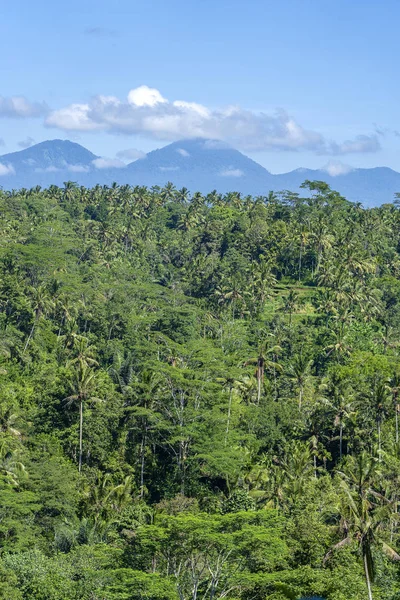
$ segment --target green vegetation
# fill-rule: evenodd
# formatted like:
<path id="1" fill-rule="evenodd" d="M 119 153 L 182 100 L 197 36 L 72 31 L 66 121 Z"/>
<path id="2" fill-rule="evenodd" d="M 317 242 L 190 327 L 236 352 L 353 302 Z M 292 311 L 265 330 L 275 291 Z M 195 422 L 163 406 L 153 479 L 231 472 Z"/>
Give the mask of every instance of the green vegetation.
<path id="1" fill-rule="evenodd" d="M 398 515 L 400 492 L 399 392 L 400 388 L 400 213 L 395 203 L 368 210 L 348 202 L 322 182 L 305 182 L 308 198 L 290 193 L 253 198 L 233 194 L 190 197 L 187 189 L 112 187 L 79 188 L 69 181 L 65 186 L 0 193 L 0 600 L 281 600 L 320 595 L 328 600 L 400 600 L 400 525 Z"/>

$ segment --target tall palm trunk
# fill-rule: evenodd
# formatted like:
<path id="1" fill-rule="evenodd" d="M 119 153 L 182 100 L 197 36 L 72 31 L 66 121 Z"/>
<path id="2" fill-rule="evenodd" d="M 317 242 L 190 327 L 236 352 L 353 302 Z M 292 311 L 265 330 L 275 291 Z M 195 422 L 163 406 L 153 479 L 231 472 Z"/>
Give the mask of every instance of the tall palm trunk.
<path id="1" fill-rule="evenodd" d="M 226 446 L 230 427 L 231 413 L 232 405 L 232 401 L 233 387 L 230 388 L 229 397 L 228 408 L 227 421 L 225 434 L 224 445 Z"/>
<path id="2" fill-rule="evenodd" d="M 368 568 L 367 558 L 366 554 L 364 554 L 363 561 L 364 565 L 364 569 L 366 581 L 368 592 L 368 598 L 369 600 L 373 600 L 373 599 L 370 580 Z"/>
<path id="3" fill-rule="evenodd" d="M 28 347 L 30 341 L 34 332 L 35 327 L 36 323 L 36 320 L 35 320 L 32 327 L 29 335 L 28 338 L 24 347 L 23 354 L 25 353 Z"/>
<path id="4" fill-rule="evenodd" d="M 145 461 L 146 439 L 146 435 L 145 432 L 142 436 L 140 452 L 140 464 L 141 462 L 140 469 L 140 498 L 143 498 L 144 494 L 144 479 Z"/>
<path id="5" fill-rule="evenodd" d="M 379 455 L 378 459 L 380 462 L 381 458 L 381 426 L 380 419 L 377 424 L 378 436 L 378 449 Z"/>
<path id="6" fill-rule="evenodd" d="M 258 386 L 257 395 L 257 404 L 259 405 L 261 397 L 262 381 L 263 383 L 264 375 L 264 359 L 261 355 L 258 359 L 257 368 L 257 382 Z"/>
<path id="7" fill-rule="evenodd" d="M 341 419 L 340 424 L 340 433 L 339 437 L 340 441 L 340 449 L 339 447 L 340 453 L 340 460 L 342 459 L 343 451 L 343 423 Z"/>
<path id="8" fill-rule="evenodd" d="M 298 280 L 299 282 L 301 281 L 301 277 L 302 259 L 303 243 L 301 240 L 300 249 L 299 259 L 298 272 Z"/>
<path id="9" fill-rule="evenodd" d="M 79 441 L 79 473 L 81 472 L 82 464 L 82 454 L 83 454 L 82 450 L 83 446 L 82 441 L 83 437 L 83 401 L 81 398 L 80 403 L 80 420 Z"/>

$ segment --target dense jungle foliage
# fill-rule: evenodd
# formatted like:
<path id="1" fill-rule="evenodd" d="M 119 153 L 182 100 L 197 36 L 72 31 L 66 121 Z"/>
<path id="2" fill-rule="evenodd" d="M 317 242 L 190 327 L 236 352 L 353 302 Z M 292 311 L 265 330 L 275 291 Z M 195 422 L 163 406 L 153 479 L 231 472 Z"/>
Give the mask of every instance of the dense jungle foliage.
<path id="1" fill-rule="evenodd" d="M 400 387 L 400 214 L 396 202 L 368 210 L 350 203 L 322 182 L 305 182 L 303 196 L 289 193 L 253 198 L 233 194 L 192 195 L 169 184 L 163 188 L 97 187 L 87 190 L 67 181 L 64 188 L 34 189 L 0 193 L 0 598 L 10 600 L 278 600 L 320 596 L 329 600 L 400 599 L 400 528 L 398 508 L 400 497 L 399 391 Z"/>

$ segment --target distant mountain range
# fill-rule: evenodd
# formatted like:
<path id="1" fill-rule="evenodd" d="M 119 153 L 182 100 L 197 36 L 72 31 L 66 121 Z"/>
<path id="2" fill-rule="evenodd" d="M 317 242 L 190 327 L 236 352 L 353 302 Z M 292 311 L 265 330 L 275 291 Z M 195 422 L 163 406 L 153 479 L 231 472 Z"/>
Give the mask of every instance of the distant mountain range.
<path id="1" fill-rule="evenodd" d="M 54 140 L 42 142 L 24 150 L 0 156 L 0 185 L 5 189 L 29 188 L 38 185 L 45 187 L 54 184 L 61 186 L 66 181 L 71 180 L 86 186 L 110 184 L 115 181 L 120 184 L 143 185 L 163 185 L 169 180 L 179 188 L 186 187 L 192 192 L 198 191 L 207 193 L 215 189 L 220 192 L 237 191 L 247 195 L 265 195 L 270 191 L 288 190 L 298 192 L 304 180 L 323 180 L 350 200 L 361 203 L 365 206 L 376 206 L 393 201 L 395 192 L 400 192 L 400 173 L 385 167 L 366 169 L 355 169 L 333 176 L 324 170 L 297 169 L 288 173 L 275 175 L 240 152 L 212 140 L 195 139 L 176 142 L 149 153 L 145 157 L 126 165 L 117 161 L 103 160 L 80 145 L 66 140 Z"/>

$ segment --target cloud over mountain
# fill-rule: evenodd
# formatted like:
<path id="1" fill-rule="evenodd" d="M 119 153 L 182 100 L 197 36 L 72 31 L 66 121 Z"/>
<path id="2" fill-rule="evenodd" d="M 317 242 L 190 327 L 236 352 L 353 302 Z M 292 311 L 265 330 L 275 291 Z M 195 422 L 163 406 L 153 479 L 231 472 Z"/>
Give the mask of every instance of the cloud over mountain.
<path id="1" fill-rule="evenodd" d="M 336 177 L 341 175 L 345 175 L 349 173 L 354 170 L 351 166 L 343 163 L 339 161 L 329 161 L 329 163 L 325 165 L 322 169 L 332 177 Z"/>
<path id="2" fill-rule="evenodd" d="M 321 133 L 305 128 L 282 108 L 271 114 L 253 111 L 236 106 L 230 106 L 223 108 L 209 108 L 198 103 L 179 100 L 170 101 L 164 97 L 159 90 L 143 85 L 130 91 L 126 99 L 122 100 L 114 96 L 98 95 L 86 103 L 74 103 L 50 113 L 45 120 L 45 125 L 67 131 L 103 131 L 120 134 L 135 134 L 162 140 L 178 140 L 184 138 L 211 138 L 250 151 L 272 150 L 295 151 L 307 150 L 320 154 L 344 154 L 368 152 L 376 152 L 380 147 L 377 135 L 360 135 L 353 139 L 342 143 L 326 139 Z"/>
<path id="3" fill-rule="evenodd" d="M 115 159 L 103 157 L 100 157 L 93 160 L 92 163 L 97 169 L 123 168 L 127 165 L 119 159 Z"/>
<path id="4" fill-rule="evenodd" d="M 359 135 L 354 139 L 345 141 L 339 144 L 335 142 L 331 142 L 327 153 L 337 155 L 341 155 L 355 153 L 373 153 L 378 151 L 381 147 L 378 137 L 378 134 L 374 134 L 370 135 Z"/>
<path id="5" fill-rule="evenodd" d="M 129 148 L 127 149 L 121 150 L 116 153 L 117 158 L 121 159 L 122 160 L 134 161 L 140 159 L 145 158 L 146 154 L 142 151 L 138 150 L 135 148 Z"/>
<path id="6" fill-rule="evenodd" d="M 15 174 L 15 170 L 13 166 L 9 164 L 6 164 L 0 163 L 0 176 L 13 175 Z"/>

